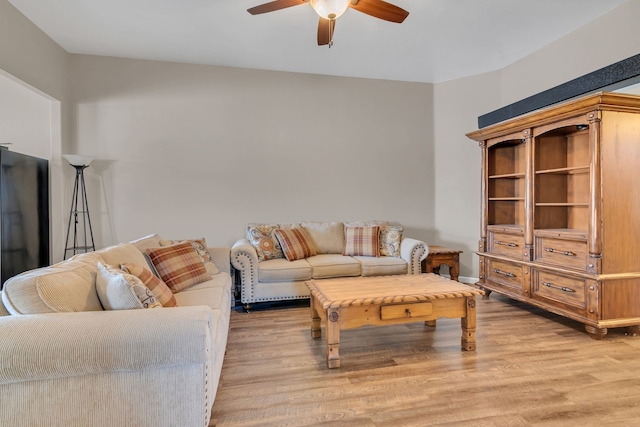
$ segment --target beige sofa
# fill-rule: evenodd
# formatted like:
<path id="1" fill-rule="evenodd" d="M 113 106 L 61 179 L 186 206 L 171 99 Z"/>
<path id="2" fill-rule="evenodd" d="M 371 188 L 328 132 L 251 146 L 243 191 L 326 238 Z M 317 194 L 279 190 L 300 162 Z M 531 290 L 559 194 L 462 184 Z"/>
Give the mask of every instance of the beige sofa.
<path id="1" fill-rule="evenodd" d="M 428 256 L 428 246 L 425 242 L 404 236 L 403 226 L 385 221 L 329 222 L 304 221 L 299 223 L 287 224 L 248 224 L 245 238 L 237 240 L 231 249 L 231 263 L 238 273 L 241 301 L 248 310 L 253 303 L 309 298 L 309 291 L 305 284 L 306 280 L 352 276 L 371 276 L 421 273 L 421 261 Z M 379 237 L 380 253 L 376 256 L 343 255 L 348 242 L 346 231 L 352 227 L 375 227 L 379 227 Z M 316 254 L 291 261 L 286 258 L 276 235 L 276 230 L 289 229 L 302 228 L 313 243 Z"/>
<path id="2" fill-rule="evenodd" d="M 174 294 L 178 306 L 146 309 L 103 310 L 96 290 L 97 262 L 117 266 L 124 263 L 148 265 L 142 251 L 148 247 L 157 247 L 160 236 L 148 236 L 140 240 L 77 256 L 56 265 L 24 273 L 8 280 L 3 288 L 0 310 L 0 426 L 207 426 L 217 388 L 227 341 L 231 304 L 231 284 L 228 248 L 209 248 L 210 255 L 219 271 L 207 280 Z"/>

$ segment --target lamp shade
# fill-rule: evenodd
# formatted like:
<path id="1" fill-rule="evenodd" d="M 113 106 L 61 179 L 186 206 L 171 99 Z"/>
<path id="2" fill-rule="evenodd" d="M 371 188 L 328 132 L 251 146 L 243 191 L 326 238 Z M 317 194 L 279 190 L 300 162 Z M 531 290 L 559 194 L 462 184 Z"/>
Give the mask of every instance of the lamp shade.
<path id="1" fill-rule="evenodd" d="M 351 0 L 310 0 L 311 5 L 320 17 L 330 20 L 334 20 L 341 16 L 348 8 Z"/>
<path id="2" fill-rule="evenodd" d="M 88 156 L 70 154 L 66 154 L 62 156 L 73 166 L 89 166 L 93 160 L 93 158 Z"/>

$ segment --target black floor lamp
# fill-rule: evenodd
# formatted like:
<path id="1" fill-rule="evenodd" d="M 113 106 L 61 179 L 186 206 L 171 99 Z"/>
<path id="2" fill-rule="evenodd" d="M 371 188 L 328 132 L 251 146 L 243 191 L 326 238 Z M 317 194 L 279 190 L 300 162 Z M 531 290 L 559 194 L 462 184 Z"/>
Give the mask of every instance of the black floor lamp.
<path id="1" fill-rule="evenodd" d="M 76 155 L 64 155 L 65 159 L 76 169 L 75 183 L 71 203 L 67 233 L 65 243 L 64 259 L 66 259 L 69 251 L 74 255 L 79 252 L 86 252 L 95 250 L 95 247 L 87 199 L 84 175 L 84 170 L 90 165 L 93 160 L 91 157 Z M 70 246 L 69 238 L 71 234 L 72 222 L 73 224 L 73 239 Z M 79 239 L 79 230 L 80 223 L 82 232 Z"/>

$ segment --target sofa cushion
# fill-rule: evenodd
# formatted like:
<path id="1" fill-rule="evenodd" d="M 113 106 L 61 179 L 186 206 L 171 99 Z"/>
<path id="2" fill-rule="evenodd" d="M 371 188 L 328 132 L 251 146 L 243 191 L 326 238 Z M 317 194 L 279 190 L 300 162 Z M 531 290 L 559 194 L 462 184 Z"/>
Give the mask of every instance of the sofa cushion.
<path id="1" fill-rule="evenodd" d="M 204 237 L 196 239 L 172 240 L 166 240 L 164 239 L 160 240 L 160 246 L 170 246 L 179 243 L 183 241 L 189 241 L 192 245 L 198 254 L 201 259 L 207 270 L 210 274 L 217 274 L 219 271 L 217 267 L 213 261 L 211 256 L 208 250 L 206 239 Z"/>
<path id="2" fill-rule="evenodd" d="M 3 301 L 2 303 L 2 299 L 1 297 L 2 293 L 0 290 L 0 317 L 7 316 L 11 315 L 4 305 Z"/>
<path id="3" fill-rule="evenodd" d="M 390 225 L 388 221 L 376 220 L 361 220 L 359 221 L 344 223 L 345 228 L 346 227 L 362 227 L 379 226 Z"/>
<path id="4" fill-rule="evenodd" d="M 228 299 L 224 297 L 225 289 L 221 287 L 212 287 L 208 288 L 198 288 L 200 289 L 189 288 L 175 295 L 181 306 L 187 306 L 206 305 L 214 309 L 220 309 L 223 302 L 226 304 Z M 228 301 L 229 305 L 230 301 Z"/>
<path id="5" fill-rule="evenodd" d="M 184 290 L 179 293 L 175 294 L 176 299 L 180 305 L 207 305 L 215 310 L 219 309 L 225 311 L 230 312 L 231 302 L 236 300 L 232 295 L 231 287 L 232 283 L 229 274 L 221 273 L 222 274 L 213 275 L 211 279 Z M 214 290 L 216 292 L 208 292 Z"/>
<path id="6" fill-rule="evenodd" d="M 380 256 L 385 257 L 401 257 L 400 246 L 404 227 L 396 225 L 390 225 L 388 226 L 381 226 L 380 229 L 379 241 L 380 249 Z"/>
<path id="7" fill-rule="evenodd" d="M 143 254 L 134 244 L 128 243 L 124 243 L 112 246 L 96 251 L 102 258 L 104 264 L 118 266 L 124 263 L 129 263 L 141 265 L 147 265 L 147 260 Z"/>
<path id="8" fill-rule="evenodd" d="M 401 258 L 393 257 L 373 257 L 355 256 L 354 258 L 360 262 L 361 266 L 361 276 L 376 276 L 393 275 L 408 274 L 408 265 L 406 261 Z"/>
<path id="9" fill-rule="evenodd" d="M 146 249 L 148 249 L 160 247 L 160 241 L 163 240 L 162 237 L 157 234 L 151 234 L 135 240 L 128 242 L 132 244 L 139 249 L 142 254 L 146 253 Z"/>
<path id="10" fill-rule="evenodd" d="M 207 271 L 196 251 L 189 242 L 183 242 L 174 245 L 163 247 L 147 249 L 146 252 L 163 282 L 175 293 L 196 284 L 207 280 L 212 276 Z"/>
<path id="11" fill-rule="evenodd" d="M 316 250 L 315 245 L 308 233 L 307 230 L 301 227 L 296 227 L 289 229 L 281 229 L 275 230 L 275 234 L 285 256 L 288 261 L 293 261 L 306 258 L 310 256 L 316 255 Z"/>
<path id="12" fill-rule="evenodd" d="M 112 266 L 100 264 L 99 262 L 96 280 L 96 290 L 103 307 L 107 310 L 122 310 L 142 308 L 151 308 L 162 307 L 162 305 L 155 297 L 149 289 L 135 276 Z"/>
<path id="13" fill-rule="evenodd" d="M 284 259 L 275 259 L 264 261 L 259 263 L 259 282 L 268 282 L 297 281 L 310 280 L 312 277 L 312 269 L 306 259 L 291 261 Z"/>
<path id="14" fill-rule="evenodd" d="M 344 227 L 342 222 L 314 222 L 306 221 L 301 223 L 301 226 L 307 230 L 315 245 L 318 254 L 342 254 L 344 247 Z"/>
<path id="15" fill-rule="evenodd" d="M 343 255 L 348 256 L 366 256 L 379 257 L 379 226 L 363 227 L 355 227 L 347 226 L 345 229 L 345 245 Z"/>
<path id="16" fill-rule="evenodd" d="M 136 276 L 149 289 L 160 303 L 165 307 L 173 307 L 177 306 L 176 300 L 170 288 L 160 279 L 149 270 L 143 266 L 127 263 L 125 264 L 121 264 L 121 268 L 127 273 Z"/>
<path id="17" fill-rule="evenodd" d="M 361 265 L 357 260 L 351 257 L 334 254 L 323 254 L 307 258 L 306 261 L 312 266 L 312 279 L 318 279 L 339 277 L 356 276 L 361 275 Z"/>
<path id="18" fill-rule="evenodd" d="M 102 257 L 94 252 L 75 255 L 67 260 L 48 267 L 27 271 L 11 278 L 5 282 L 2 296 L 4 305 L 11 314 L 29 314 L 88 311 L 102 311 L 103 309 L 96 292 L 95 283 L 98 262 L 102 262 Z"/>

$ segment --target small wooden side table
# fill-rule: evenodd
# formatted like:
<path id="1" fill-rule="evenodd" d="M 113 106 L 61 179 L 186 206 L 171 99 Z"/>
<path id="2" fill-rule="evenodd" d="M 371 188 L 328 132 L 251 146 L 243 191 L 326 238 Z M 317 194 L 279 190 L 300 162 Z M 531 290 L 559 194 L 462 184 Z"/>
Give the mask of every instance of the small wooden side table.
<path id="1" fill-rule="evenodd" d="M 459 254 L 463 252 L 463 251 L 451 249 L 445 247 L 433 245 L 429 245 L 429 253 L 426 259 L 421 262 L 421 271 L 425 273 L 432 273 L 439 274 L 440 266 L 445 265 L 449 267 L 449 272 L 451 280 L 458 281 L 459 271 Z"/>

